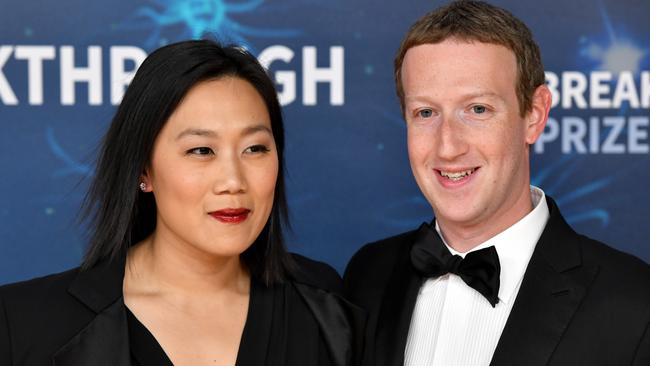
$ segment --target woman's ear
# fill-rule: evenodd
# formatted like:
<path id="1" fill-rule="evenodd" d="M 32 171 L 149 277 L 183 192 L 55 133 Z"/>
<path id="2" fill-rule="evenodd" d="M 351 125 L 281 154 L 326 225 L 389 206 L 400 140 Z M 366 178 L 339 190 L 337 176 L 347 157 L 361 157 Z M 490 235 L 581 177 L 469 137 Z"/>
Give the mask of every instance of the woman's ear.
<path id="1" fill-rule="evenodd" d="M 153 187 L 149 178 L 149 177 L 148 173 L 146 171 L 141 174 L 139 181 L 139 189 L 143 192 L 151 192 L 153 191 Z"/>

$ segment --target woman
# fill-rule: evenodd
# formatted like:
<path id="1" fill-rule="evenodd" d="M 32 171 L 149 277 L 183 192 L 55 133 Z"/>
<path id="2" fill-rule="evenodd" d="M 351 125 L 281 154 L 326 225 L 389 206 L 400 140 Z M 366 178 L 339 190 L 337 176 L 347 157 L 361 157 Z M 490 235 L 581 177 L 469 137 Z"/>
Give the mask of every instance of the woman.
<path id="1" fill-rule="evenodd" d="M 254 57 L 237 47 L 222 47 L 212 41 L 188 41 L 166 46 L 152 53 L 141 66 L 128 89 L 104 139 L 96 173 L 84 206 L 92 224 L 90 248 L 80 269 L 0 288 L 0 365 L 8 365 L 288 365 L 349 365 L 355 363 L 359 310 L 338 296 L 339 276 L 328 266 L 285 252 L 281 233 L 287 215 L 283 177 L 283 129 L 281 113 L 273 83 Z"/>

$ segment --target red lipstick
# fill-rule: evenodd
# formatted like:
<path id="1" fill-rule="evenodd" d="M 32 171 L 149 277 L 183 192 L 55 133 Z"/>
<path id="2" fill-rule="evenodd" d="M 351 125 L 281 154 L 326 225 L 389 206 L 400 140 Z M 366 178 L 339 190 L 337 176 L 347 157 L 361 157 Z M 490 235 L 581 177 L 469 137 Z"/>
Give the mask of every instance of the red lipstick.
<path id="1" fill-rule="evenodd" d="M 209 215 L 221 222 L 235 224 L 240 223 L 246 220 L 251 210 L 244 208 L 227 208 L 220 210 L 214 211 L 209 213 Z"/>

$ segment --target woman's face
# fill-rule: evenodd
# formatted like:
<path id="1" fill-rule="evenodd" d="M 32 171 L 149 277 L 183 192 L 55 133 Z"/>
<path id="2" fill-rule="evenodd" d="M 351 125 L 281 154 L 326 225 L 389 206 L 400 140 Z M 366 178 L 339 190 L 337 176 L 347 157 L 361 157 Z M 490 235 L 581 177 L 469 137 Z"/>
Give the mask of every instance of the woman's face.
<path id="1" fill-rule="evenodd" d="M 176 246 L 182 250 L 221 257 L 229 257 L 238 255 L 248 248 L 261 232 L 271 212 L 279 163 L 269 115 L 263 100 L 254 87 L 245 80 L 235 77 L 226 77 L 199 83 L 190 90 L 170 117 L 155 141 L 151 164 L 143 178 L 148 190 L 153 192 L 157 207 L 157 223 L 154 241 Z"/>

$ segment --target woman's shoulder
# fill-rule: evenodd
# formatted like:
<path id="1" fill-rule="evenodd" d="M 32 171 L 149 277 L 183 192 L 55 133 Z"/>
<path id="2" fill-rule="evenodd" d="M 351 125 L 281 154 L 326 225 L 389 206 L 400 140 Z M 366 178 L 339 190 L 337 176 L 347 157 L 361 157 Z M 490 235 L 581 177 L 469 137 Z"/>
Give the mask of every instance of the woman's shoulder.
<path id="1" fill-rule="evenodd" d="M 7 284 L 0 286 L 0 297 L 5 303 L 9 302 L 14 303 L 29 304 L 33 304 L 43 300 L 50 302 L 57 297 L 66 294 L 69 286 L 79 272 L 79 267 L 65 271 L 14 283 Z"/>
<path id="2" fill-rule="evenodd" d="M 76 268 L 67 271 L 25 281 L 0 286 L 0 310 L 2 314 L 0 323 L 7 322 L 11 324 L 13 329 L 20 332 L 19 329 L 36 329 L 40 327 L 51 328 L 47 331 L 52 331 L 63 326 L 64 319 L 69 320 L 88 311 L 69 293 L 69 289 L 80 269 Z"/>
<path id="3" fill-rule="evenodd" d="M 79 301 L 74 295 L 71 290 L 80 273 L 79 267 L 63 272 L 16 283 L 0 286 L 0 364 L 10 364 L 6 357 L 11 357 L 15 360 L 23 360 L 27 365 L 45 364 L 55 353 L 94 318 L 95 314 L 87 305 Z"/>
<path id="4" fill-rule="evenodd" d="M 337 294 L 342 294 L 342 279 L 336 270 L 331 266 L 323 262 L 314 260 L 298 254 L 292 253 L 292 257 L 296 265 L 291 274 L 291 279 L 296 282 Z"/>
<path id="5" fill-rule="evenodd" d="M 69 336 L 64 330 L 74 325 L 74 319 L 78 318 L 79 311 L 84 311 L 82 305 L 78 304 L 68 292 L 68 288 L 78 273 L 78 268 L 25 281 L 0 286 L 0 329 L 5 327 L 10 331 L 15 354 L 28 354 L 30 345 L 47 342 L 48 346 L 54 344 L 59 334 Z M 0 337 L 8 336 L 8 332 Z M 7 345 L 0 344 L 0 348 Z M 0 343 L 4 343 L 1 338 Z M 48 348 L 43 345 L 43 349 Z"/>
<path id="6" fill-rule="evenodd" d="M 342 279 L 336 270 L 328 264 L 310 259 L 300 255 L 292 254 L 297 267 L 293 277 L 294 287 L 306 305 L 318 325 L 319 333 L 327 347 L 330 361 L 336 365 L 350 365 L 357 364 L 362 344 L 362 332 L 365 322 L 365 314 L 361 309 L 344 299 L 342 295 Z"/>

